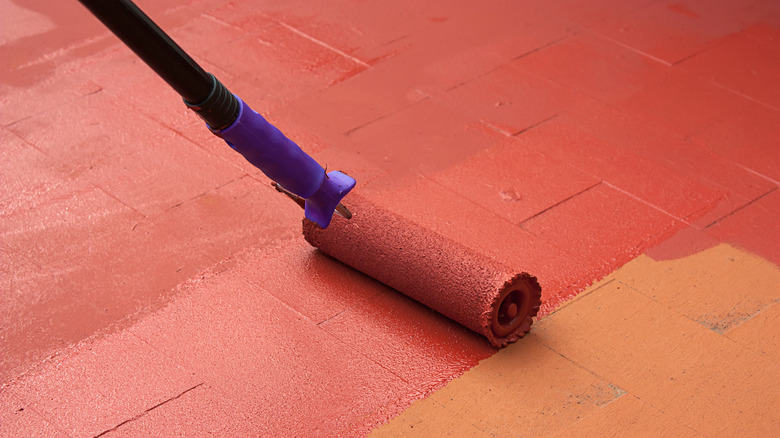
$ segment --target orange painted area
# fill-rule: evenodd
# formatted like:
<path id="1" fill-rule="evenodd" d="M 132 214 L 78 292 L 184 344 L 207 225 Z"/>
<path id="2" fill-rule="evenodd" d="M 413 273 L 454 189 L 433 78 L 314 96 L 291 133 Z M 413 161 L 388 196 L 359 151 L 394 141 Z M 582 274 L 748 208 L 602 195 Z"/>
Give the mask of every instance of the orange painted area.
<path id="1" fill-rule="evenodd" d="M 689 256 L 657 262 L 644 254 L 622 267 L 538 323 L 525 342 L 508 347 L 482 362 L 426 399 L 413 403 L 404 413 L 372 432 L 371 437 L 412 436 L 684 436 L 771 436 L 780 426 L 780 399 L 778 326 L 780 267 L 731 245 L 721 244 Z"/>

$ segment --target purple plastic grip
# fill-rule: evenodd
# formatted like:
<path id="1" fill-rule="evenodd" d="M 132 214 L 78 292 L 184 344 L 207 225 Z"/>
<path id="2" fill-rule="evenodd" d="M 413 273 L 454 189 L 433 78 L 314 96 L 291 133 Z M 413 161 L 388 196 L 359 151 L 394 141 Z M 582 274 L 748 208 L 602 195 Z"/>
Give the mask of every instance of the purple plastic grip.
<path id="1" fill-rule="evenodd" d="M 304 198 L 311 196 L 320 186 L 325 176 L 324 168 L 308 155 L 296 144 L 236 96 L 240 104 L 239 115 L 231 125 L 214 133 L 226 141 L 229 146 L 244 156 L 248 161 L 261 170 L 270 178 L 291 192 Z"/>
<path id="2" fill-rule="evenodd" d="M 324 168 L 292 141 L 235 95 L 241 105 L 238 116 L 230 126 L 221 130 L 211 130 L 218 136 L 225 140 L 231 148 L 243 155 L 248 161 L 261 170 L 270 178 L 287 190 L 305 199 L 305 216 L 325 229 L 329 225 L 334 211 L 341 200 L 355 185 L 354 179 L 338 171 L 333 171 L 326 174 Z"/>

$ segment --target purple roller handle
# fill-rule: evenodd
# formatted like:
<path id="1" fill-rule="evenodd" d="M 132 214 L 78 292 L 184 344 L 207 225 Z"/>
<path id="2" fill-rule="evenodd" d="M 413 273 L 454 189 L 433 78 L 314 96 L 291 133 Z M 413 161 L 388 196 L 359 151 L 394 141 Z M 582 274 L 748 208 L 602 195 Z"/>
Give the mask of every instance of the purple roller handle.
<path id="1" fill-rule="evenodd" d="M 326 229 L 329 224 L 335 210 L 341 200 L 356 184 L 355 179 L 338 171 L 325 172 L 324 168 L 292 141 L 239 98 L 234 95 L 240 104 L 239 115 L 232 124 L 222 130 L 211 130 L 215 134 L 225 140 L 230 147 L 241 154 L 251 163 L 263 171 L 267 176 L 287 190 L 305 199 L 305 217 Z"/>

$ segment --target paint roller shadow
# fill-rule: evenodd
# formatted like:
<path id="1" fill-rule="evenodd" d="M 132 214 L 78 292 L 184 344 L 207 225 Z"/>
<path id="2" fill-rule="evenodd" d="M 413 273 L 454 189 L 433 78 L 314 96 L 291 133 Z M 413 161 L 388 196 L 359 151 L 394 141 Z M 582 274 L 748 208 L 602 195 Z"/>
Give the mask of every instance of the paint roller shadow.
<path id="1" fill-rule="evenodd" d="M 427 350 L 426 356 L 451 357 L 454 344 L 461 353 L 465 350 L 478 351 L 480 356 L 486 357 L 496 350 L 485 338 L 449 318 L 330 256 L 315 247 L 309 254 L 305 266 L 306 274 L 324 281 L 322 290 L 317 292 L 337 300 L 343 296 L 337 291 L 346 289 L 351 291 L 356 300 L 348 307 L 318 324 L 334 335 L 348 337 L 351 343 L 359 338 L 366 342 L 382 341 L 385 347 L 392 345 L 405 349 L 411 348 Z"/>

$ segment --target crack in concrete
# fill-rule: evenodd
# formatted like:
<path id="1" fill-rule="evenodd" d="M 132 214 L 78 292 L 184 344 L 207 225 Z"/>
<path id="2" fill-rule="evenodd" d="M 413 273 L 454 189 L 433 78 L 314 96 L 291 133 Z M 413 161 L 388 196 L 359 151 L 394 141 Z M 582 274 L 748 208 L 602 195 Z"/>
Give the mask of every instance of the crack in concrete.
<path id="1" fill-rule="evenodd" d="M 767 192 L 739 207 L 729 213 L 707 225 L 703 228 L 704 230 L 708 229 L 713 226 L 718 224 L 724 220 L 732 216 L 750 206 L 760 200 L 764 198 L 778 189 L 778 187 L 774 187 Z"/>
<path id="2" fill-rule="evenodd" d="M 196 385 L 189 388 L 180 393 L 157 404 L 147 409 L 141 413 L 116 425 L 115 427 L 106 430 L 94 436 L 93 438 L 98 438 L 106 435 L 116 431 L 124 425 L 137 420 L 153 410 L 167 403 L 177 399 L 181 397 L 191 391 L 205 384 L 202 382 Z"/>

